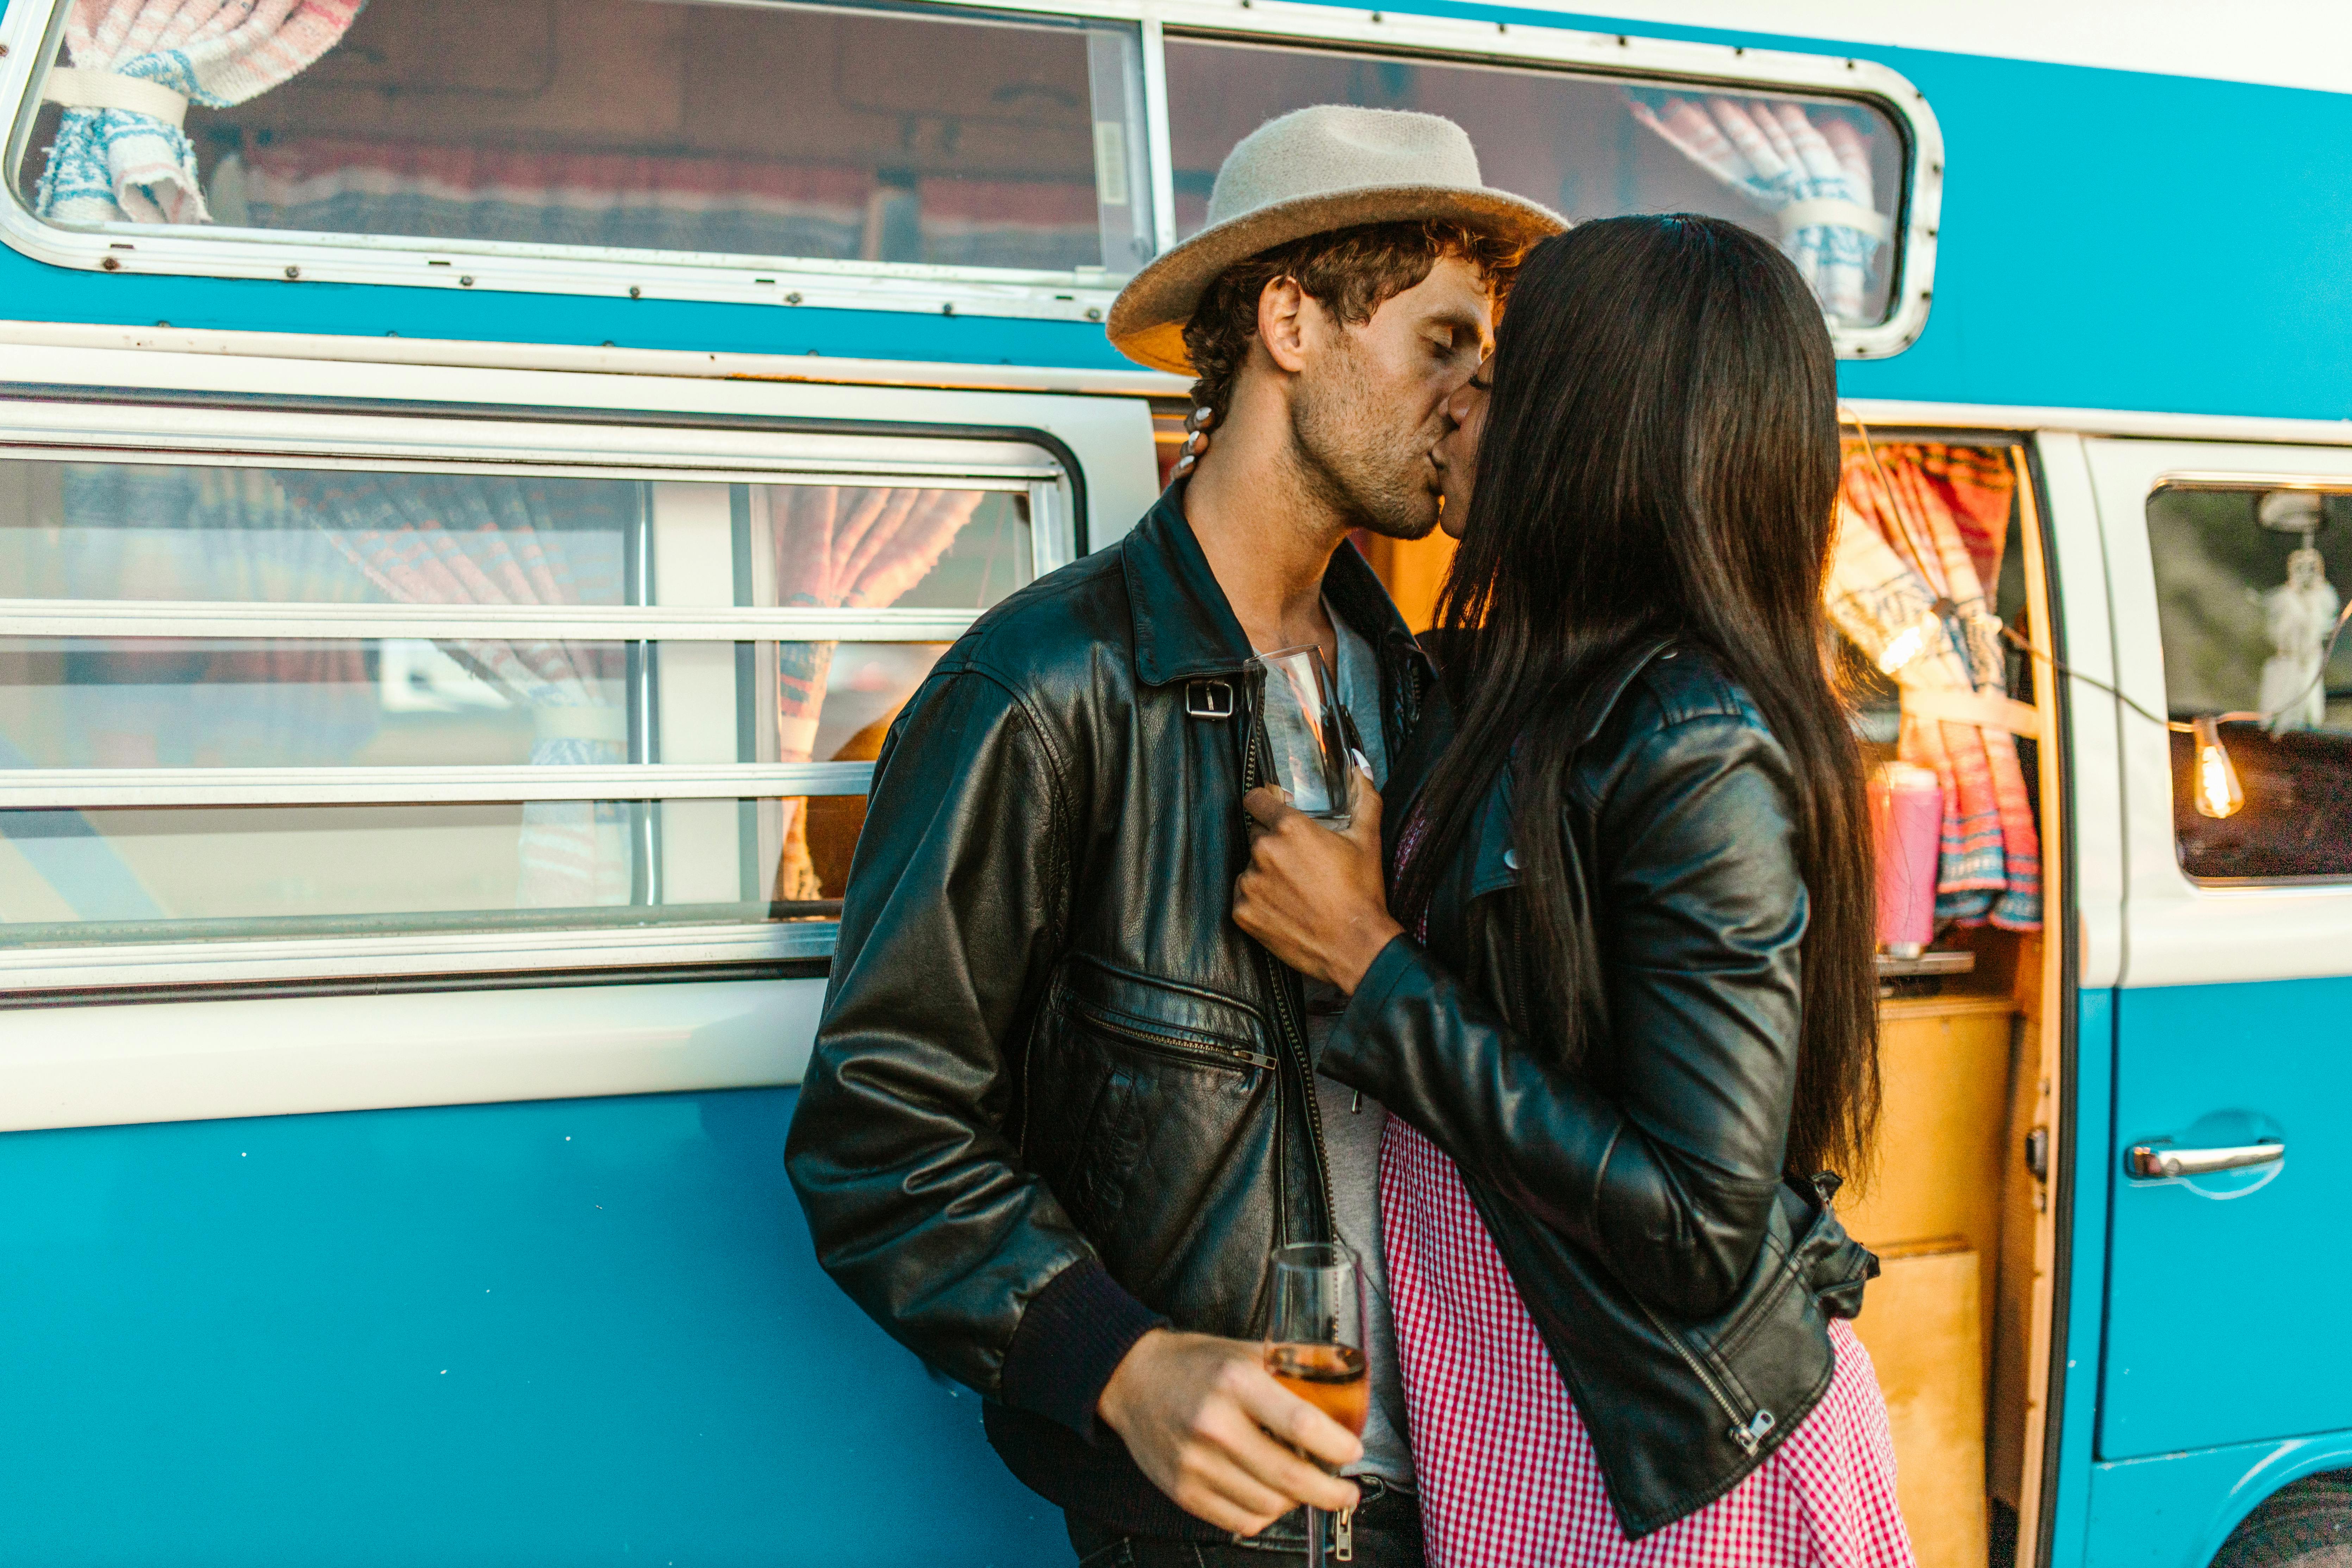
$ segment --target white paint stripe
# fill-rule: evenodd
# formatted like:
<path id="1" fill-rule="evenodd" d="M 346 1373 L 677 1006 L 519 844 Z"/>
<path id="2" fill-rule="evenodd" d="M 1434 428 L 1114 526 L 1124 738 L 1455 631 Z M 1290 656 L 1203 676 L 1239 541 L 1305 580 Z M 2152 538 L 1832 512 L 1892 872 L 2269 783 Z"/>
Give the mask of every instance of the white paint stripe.
<path id="1" fill-rule="evenodd" d="M 0 1131 L 679 1091 L 798 1083 L 807 1059 L 826 983 L 815 979 L 154 1004 L 12 1011 L 0 1033 Z"/>

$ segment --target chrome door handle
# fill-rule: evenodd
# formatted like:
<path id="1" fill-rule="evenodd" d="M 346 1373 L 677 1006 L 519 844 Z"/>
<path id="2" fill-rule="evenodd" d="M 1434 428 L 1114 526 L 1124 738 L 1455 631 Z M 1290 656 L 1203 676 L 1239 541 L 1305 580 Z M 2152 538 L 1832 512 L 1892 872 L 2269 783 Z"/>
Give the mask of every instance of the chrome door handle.
<path id="1" fill-rule="evenodd" d="M 2145 1179 L 2180 1177 L 2275 1163 L 2283 1159 L 2286 1148 L 2282 1142 L 2268 1142 L 2252 1145 L 2197 1149 L 2184 1149 L 2147 1143 L 2132 1144 L 2126 1153 L 2126 1168 L 2133 1176 Z"/>

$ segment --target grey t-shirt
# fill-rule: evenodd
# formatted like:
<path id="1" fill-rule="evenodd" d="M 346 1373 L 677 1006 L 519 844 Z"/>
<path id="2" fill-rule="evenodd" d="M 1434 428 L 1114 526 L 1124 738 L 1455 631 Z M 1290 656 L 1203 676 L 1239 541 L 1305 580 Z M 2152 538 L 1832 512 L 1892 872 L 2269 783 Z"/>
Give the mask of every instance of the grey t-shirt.
<path id="1" fill-rule="evenodd" d="M 1333 1208 L 1340 1239 L 1357 1254 L 1363 1273 L 1366 1300 L 1366 1337 L 1371 1383 L 1370 1412 L 1363 1435 L 1364 1457 L 1349 1473 L 1372 1475 L 1408 1489 L 1414 1484 L 1405 1404 L 1387 1293 L 1379 1211 L 1379 1158 L 1386 1111 L 1377 1101 L 1319 1074 L 1315 1080 L 1324 1131 Z M 1370 645 L 1327 604 L 1339 639 L 1338 696 L 1355 723 L 1376 784 L 1385 785 L 1388 769 L 1381 724 L 1378 666 Z M 1311 1056 L 1319 1061 L 1324 1044 L 1349 999 L 1334 986 L 1310 982 L 1307 988 L 1307 1033 Z"/>

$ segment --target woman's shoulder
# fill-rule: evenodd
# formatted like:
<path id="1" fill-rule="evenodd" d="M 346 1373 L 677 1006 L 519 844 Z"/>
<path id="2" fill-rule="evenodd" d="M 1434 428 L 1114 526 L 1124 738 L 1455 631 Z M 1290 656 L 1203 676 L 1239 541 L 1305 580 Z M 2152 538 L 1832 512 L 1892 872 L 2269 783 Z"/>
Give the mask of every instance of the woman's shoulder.
<path id="1" fill-rule="evenodd" d="M 1716 653 L 1703 645 L 1683 637 L 1664 647 L 1644 666 L 1627 690 L 1628 707 L 1635 713 L 1637 731 L 1645 734 L 1701 721 L 1721 721 L 1770 734 L 1769 728 L 1747 690 Z"/>
<path id="2" fill-rule="evenodd" d="M 1688 638 L 1679 638 L 1660 648 L 1625 685 L 1579 760 L 1580 792 L 1596 801 L 1625 784 L 1630 775 L 1704 771 L 1754 763 L 1779 773 L 1788 765 L 1780 745 L 1747 689 L 1714 651 Z"/>

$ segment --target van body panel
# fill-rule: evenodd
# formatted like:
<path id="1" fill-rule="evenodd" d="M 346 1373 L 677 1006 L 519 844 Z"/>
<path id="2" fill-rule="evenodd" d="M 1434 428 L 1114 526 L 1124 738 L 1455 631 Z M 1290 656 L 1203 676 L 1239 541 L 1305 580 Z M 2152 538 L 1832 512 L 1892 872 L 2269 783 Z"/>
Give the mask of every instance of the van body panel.
<path id="1" fill-rule="evenodd" d="M 2044 1449 L 2045 1478 L 2026 1477 L 2026 1484 L 2054 1487 L 2043 1530 L 2050 1564 L 2084 1564 L 2091 1546 L 2090 1471 L 2094 1458 L 2095 1416 L 2100 1394 L 2099 1355 L 2105 1306 L 2116 992 L 2085 987 L 2076 994 L 2074 1052 L 2062 1065 L 2061 1113 L 2068 1121 L 2064 1146 L 2072 1152 L 2052 1195 L 2065 1228 L 2055 1283 L 2063 1336 L 2054 1349 L 2051 1419 L 2059 1430 Z M 2032 1560 L 2032 1543 L 2020 1542 L 2020 1562 Z"/>
<path id="2" fill-rule="evenodd" d="M 53 1566 L 152 1562 L 252 1564 L 904 1563 L 952 1541 L 958 1562 L 1029 1564 L 1067 1555 L 1057 1511 L 1013 1481 L 979 1436 L 979 1398 L 934 1381 L 821 1274 L 780 1161 L 794 1091 L 750 1089 L 18 1133 L 0 1140 L 0 1227 L 8 1237 L 0 1297 L 0 1495 L 12 1561 Z"/>
<path id="3" fill-rule="evenodd" d="M 2118 994 L 2115 1167 L 2134 1142 L 2169 1139 L 2190 1147 L 2284 1140 L 2289 1152 L 2274 1165 L 2200 1178 L 2121 1181 L 2115 1197 L 2100 1458 L 2122 1458 L 2290 1436 L 2342 1426 L 2352 1405 L 2352 1366 L 2342 1353 L 2342 1304 L 2352 1298 L 2352 1258 L 2341 1245 L 2352 1183 L 2352 1060 L 2311 1045 L 2340 1040 L 2352 980 L 2311 979 L 2264 984 L 2127 988 Z"/>
<path id="4" fill-rule="evenodd" d="M 2277 1441 L 2245 1444 L 2158 1458 L 2093 1465 L 2090 1486 L 2093 1545 L 2084 1568 L 2200 1568 L 2210 1560 L 2237 1525 L 2275 1490 L 2308 1475 L 2352 1466 L 2352 1433 L 2337 1432 Z"/>
<path id="5" fill-rule="evenodd" d="M 2117 813 L 2102 807 L 2116 797 L 2119 764 L 2116 703 L 2098 689 L 2078 680 L 2065 684 L 2062 711 L 2066 729 L 2063 760 L 2072 803 L 2071 870 L 2077 948 L 2075 984 L 2086 994 L 2114 984 L 2123 970 L 2125 934 L 2121 917 L 2125 889 L 2123 825 Z M 2048 570 L 2061 637 L 2054 655 L 2092 679 L 2114 682 L 2114 648 L 2105 542 L 2083 437 L 2074 433 L 2043 431 L 2032 442 L 2045 505 Z"/>

